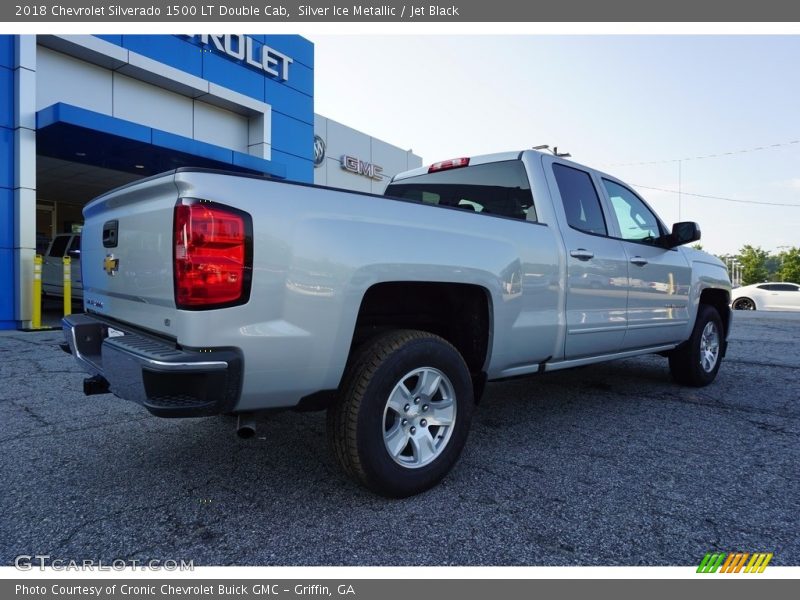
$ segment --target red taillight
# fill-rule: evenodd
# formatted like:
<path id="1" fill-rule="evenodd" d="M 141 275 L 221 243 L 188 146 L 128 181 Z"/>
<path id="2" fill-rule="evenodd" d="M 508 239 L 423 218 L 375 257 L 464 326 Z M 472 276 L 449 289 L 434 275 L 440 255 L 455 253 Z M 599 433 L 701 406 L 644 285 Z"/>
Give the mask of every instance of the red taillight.
<path id="1" fill-rule="evenodd" d="M 466 157 L 462 157 L 443 161 L 432 164 L 428 169 L 428 173 L 456 168 L 469 166 L 470 158 Z"/>
<path id="2" fill-rule="evenodd" d="M 249 215 L 238 210 L 208 202 L 182 199 L 175 207 L 174 222 L 174 276 L 176 307 L 188 309 L 214 308 L 246 302 L 248 298 L 252 257 L 250 252 L 251 222 Z"/>

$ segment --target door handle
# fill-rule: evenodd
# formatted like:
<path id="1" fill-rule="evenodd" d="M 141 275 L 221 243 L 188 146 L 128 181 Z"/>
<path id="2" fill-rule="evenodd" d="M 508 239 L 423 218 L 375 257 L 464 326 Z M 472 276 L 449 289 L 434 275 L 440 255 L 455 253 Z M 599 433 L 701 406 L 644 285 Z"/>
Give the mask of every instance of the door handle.
<path id="1" fill-rule="evenodd" d="M 645 258 L 638 256 L 633 257 L 629 260 L 633 264 L 640 267 L 644 266 L 648 264 L 648 262 Z"/>
<path id="2" fill-rule="evenodd" d="M 579 260 L 584 261 L 588 261 L 594 257 L 594 253 L 588 250 L 581 248 L 570 251 L 570 256 Z"/>

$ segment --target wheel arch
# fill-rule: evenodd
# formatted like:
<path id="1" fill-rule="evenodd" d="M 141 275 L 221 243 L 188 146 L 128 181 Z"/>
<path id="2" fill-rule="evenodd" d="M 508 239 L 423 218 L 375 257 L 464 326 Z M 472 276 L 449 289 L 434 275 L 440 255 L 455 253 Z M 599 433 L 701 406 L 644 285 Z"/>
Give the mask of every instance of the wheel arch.
<path id="1" fill-rule="evenodd" d="M 489 361 L 492 323 L 492 303 L 490 291 L 480 285 L 443 282 L 419 282 L 396 281 L 376 283 L 366 290 L 360 305 L 350 349 L 350 357 L 364 343 L 376 335 L 390 329 L 415 329 L 439 335 L 453 345 L 463 357 L 474 380 L 485 380 L 487 366 Z M 480 394 L 476 388 L 476 397 Z"/>
<path id="2" fill-rule="evenodd" d="M 730 293 L 726 290 L 718 288 L 706 288 L 701 292 L 700 299 L 700 304 L 705 304 L 714 307 L 720 316 L 723 326 L 724 332 L 723 339 L 727 340 L 730 329 L 731 320 Z M 725 348 L 727 343 L 723 344 L 723 357 Z"/>

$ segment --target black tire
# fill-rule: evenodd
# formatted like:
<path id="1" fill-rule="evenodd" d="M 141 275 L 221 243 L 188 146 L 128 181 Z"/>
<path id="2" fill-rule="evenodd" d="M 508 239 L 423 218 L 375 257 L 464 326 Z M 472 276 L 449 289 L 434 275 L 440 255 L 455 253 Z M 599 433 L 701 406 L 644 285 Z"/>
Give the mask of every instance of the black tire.
<path id="1" fill-rule="evenodd" d="M 413 330 L 398 330 L 383 334 L 367 342 L 350 362 L 336 402 L 328 409 L 327 420 L 328 438 L 334 454 L 345 473 L 359 483 L 382 496 L 401 498 L 420 493 L 436 485 L 457 462 L 467 438 L 474 405 L 473 388 L 469 371 L 459 352 L 445 340 L 430 333 Z M 437 387 L 433 395 L 415 394 L 406 407 L 423 397 L 411 410 L 417 412 L 402 420 L 389 406 L 389 396 L 405 383 L 401 393 L 422 383 L 422 376 L 408 377 L 417 370 L 421 373 L 438 373 L 443 375 L 440 386 L 449 385 L 447 395 Z M 401 434 L 407 436 L 415 423 L 420 436 L 429 435 L 435 449 L 428 464 L 420 460 L 418 466 L 408 466 L 397 461 L 415 461 L 421 442 L 412 443 L 411 438 L 399 438 L 398 448 L 404 439 L 409 439 L 405 452 L 411 456 L 400 453 L 394 457 L 390 454 L 386 437 L 403 426 Z M 453 405 L 452 426 L 426 425 L 422 408 Z M 427 415 L 432 419 L 437 410 L 433 408 Z M 389 420 L 397 421 L 387 428 Z M 445 396 L 451 396 L 449 405 Z"/>
<path id="2" fill-rule="evenodd" d="M 669 354 L 669 365 L 672 376 L 679 383 L 696 387 L 703 387 L 713 382 L 721 365 L 724 342 L 724 331 L 721 318 L 717 310 L 712 306 L 705 304 L 700 304 L 696 321 L 690 338 Z M 711 328 L 716 334 L 716 357 L 710 369 L 711 361 L 708 354 L 703 352 L 704 340 L 704 332 L 708 333 L 706 327 Z M 708 344 L 709 336 L 704 343 Z M 705 364 L 703 360 L 705 354 Z"/>
<path id="3" fill-rule="evenodd" d="M 749 310 L 754 311 L 756 310 L 756 306 L 755 302 L 751 299 L 746 297 L 736 299 L 731 307 L 735 310 Z"/>

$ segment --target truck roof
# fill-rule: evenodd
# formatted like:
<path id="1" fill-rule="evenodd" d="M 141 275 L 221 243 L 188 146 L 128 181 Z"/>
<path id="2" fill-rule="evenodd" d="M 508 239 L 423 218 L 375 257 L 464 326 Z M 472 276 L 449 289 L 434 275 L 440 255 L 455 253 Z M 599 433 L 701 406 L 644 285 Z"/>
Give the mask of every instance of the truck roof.
<path id="1" fill-rule="evenodd" d="M 472 166 L 487 163 L 498 162 L 512 160 L 517 160 L 521 158 L 524 151 L 509 151 L 511 152 L 494 153 L 469 157 L 469 165 Z M 428 174 L 430 165 L 426 165 L 417 168 L 399 173 L 393 177 L 391 181 L 394 182 L 404 179 L 421 175 Z"/>

